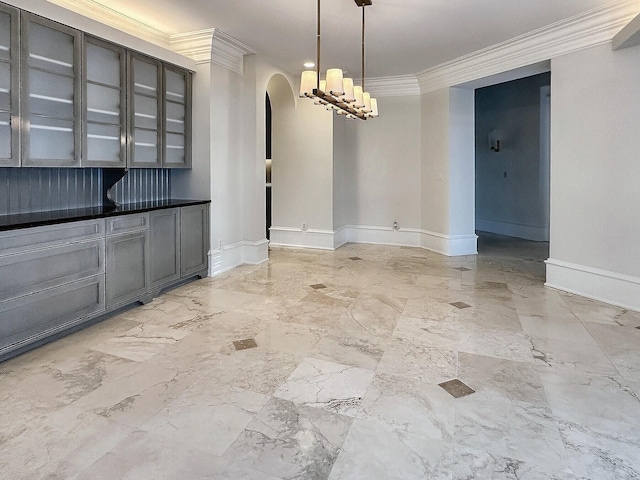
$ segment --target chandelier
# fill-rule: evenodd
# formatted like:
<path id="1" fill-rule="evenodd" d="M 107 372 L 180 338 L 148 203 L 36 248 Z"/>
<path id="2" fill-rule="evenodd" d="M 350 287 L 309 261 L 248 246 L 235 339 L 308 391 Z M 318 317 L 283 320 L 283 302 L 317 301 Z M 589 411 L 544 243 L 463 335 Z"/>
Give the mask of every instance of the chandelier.
<path id="1" fill-rule="evenodd" d="M 360 86 L 354 85 L 353 79 L 344 77 L 341 69 L 336 68 L 328 69 L 325 76 L 325 80 L 320 80 L 321 27 L 320 16 L 320 0 L 317 0 L 317 53 L 316 70 L 307 70 L 302 73 L 300 91 L 300 97 L 315 99 L 315 104 L 326 106 L 327 110 L 334 110 L 340 115 L 344 115 L 348 118 L 365 120 L 379 117 L 377 100 L 365 91 L 365 7 L 372 5 L 372 0 L 355 0 L 356 5 L 362 8 L 362 77 Z"/>

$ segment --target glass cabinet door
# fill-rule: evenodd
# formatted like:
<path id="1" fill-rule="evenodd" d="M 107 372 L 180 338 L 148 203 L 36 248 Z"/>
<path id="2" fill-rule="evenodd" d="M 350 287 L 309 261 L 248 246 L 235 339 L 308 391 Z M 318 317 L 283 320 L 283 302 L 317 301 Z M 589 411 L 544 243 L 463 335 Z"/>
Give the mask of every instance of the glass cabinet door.
<path id="1" fill-rule="evenodd" d="M 23 136 L 23 166 L 79 166 L 81 154 L 80 120 L 81 116 L 79 96 L 80 88 L 80 32 L 34 15 L 22 13 L 22 114 L 25 122 Z"/>
<path id="2" fill-rule="evenodd" d="M 191 84 L 190 72 L 165 65 L 164 70 L 164 123 L 163 127 L 164 139 L 163 166 L 169 168 L 191 168 L 190 132 L 191 128 L 190 94 Z"/>
<path id="3" fill-rule="evenodd" d="M 19 58 L 20 50 L 18 46 L 18 33 L 19 13 L 17 9 L 0 4 L 0 166 L 20 166 L 19 147 L 19 134 L 20 130 L 19 111 Z"/>
<path id="4" fill-rule="evenodd" d="M 84 139 L 82 166 L 126 168 L 126 101 L 125 76 L 126 54 L 125 49 L 85 35 L 83 57 L 85 77 L 83 84 L 83 97 L 84 101 L 83 124 Z"/>
<path id="5" fill-rule="evenodd" d="M 129 118 L 129 134 L 130 138 L 129 145 L 129 167 L 140 168 L 160 168 L 162 164 L 162 137 L 161 133 L 162 123 L 162 104 L 161 97 L 162 71 L 160 62 L 150 58 L 130 53 Z"/>

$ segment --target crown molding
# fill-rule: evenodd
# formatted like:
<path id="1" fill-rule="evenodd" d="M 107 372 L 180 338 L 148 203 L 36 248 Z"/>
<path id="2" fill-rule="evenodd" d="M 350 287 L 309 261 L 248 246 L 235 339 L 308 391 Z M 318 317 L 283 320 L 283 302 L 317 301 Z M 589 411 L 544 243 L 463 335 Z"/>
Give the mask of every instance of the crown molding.
<path id="1" fill-rule="evenodd" d="M 536 63 L 608 42 L 639 13 L 640 7 L 637 0 L 620 0 L 534 31 L 507 41 L 425 70 L 417 74 L 420 88 L 422 94 L 454 86 L 510 70 Z"/>
<path id="2" fill-rule="evenodd" d="M 160 30 L 108 7 L 93 0 L 47 0 L 47 1 L 99 22 L 110 26 L 165 48 L 169 48 L 170 44 L 170 34 Z"/>
<path id="3" fill-rule="evenodd" d="M 218 29 L 208 29 L 193 32 L 171 35 L 170 40 L 171 49 L 178 53 L 189 57 L 195 60 L 199 64 L 212 62 L 241 75 L 243 74 L 244 56 L 250 54 L 255 54 L 256 51 L 227 34 Z"/>
<path id="4" fill-rule="evenodd" d="M 396 76 L 369 78 L 365 82 L 366 90 L 375 98 L 385 97 L 408 96 L 420 95 L 420 88 L 418 80 L 415 75 L 400 75 Z"/>
<path id="5" fill-rule="evenodd" d="M 638 15 L 613 38 L 612 45 L 613 51 L 631 47 L 640 44 L 640 15 Z"/>

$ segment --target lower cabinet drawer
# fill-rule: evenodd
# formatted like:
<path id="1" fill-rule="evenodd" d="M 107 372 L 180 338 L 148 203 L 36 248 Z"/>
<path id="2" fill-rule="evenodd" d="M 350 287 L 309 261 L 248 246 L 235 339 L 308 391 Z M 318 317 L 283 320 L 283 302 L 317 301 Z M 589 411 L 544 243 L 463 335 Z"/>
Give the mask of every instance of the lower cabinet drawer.
<path id="1" fill-rule="evenodd" d="M 6 300 L 42 290 L 73 281 L 99 274 L 104 272 L 105 240 L 96 240 L 23 253 L 15 255 L 0 256 L 0 301 Z"/>
<path id="2" fill-rule="evenodd" d="M 0 354 L 46 337 L 73 325 L 79 319 L 104 310 L 104 274 L 88 278 L 4 302 L 0 302 Z"/>

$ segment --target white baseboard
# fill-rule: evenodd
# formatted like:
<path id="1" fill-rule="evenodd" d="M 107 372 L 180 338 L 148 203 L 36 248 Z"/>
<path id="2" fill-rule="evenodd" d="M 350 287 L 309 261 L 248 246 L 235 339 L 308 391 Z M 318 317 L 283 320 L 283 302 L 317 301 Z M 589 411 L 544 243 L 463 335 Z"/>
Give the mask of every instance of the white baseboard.
<path id="1" fill-rule="evenodd" d="M 476 234 L 452 236 L 423 230 L 421 233 L 421 246 L 428 250 L 448 256 L 456 256 L 473 255 L 477 254 L 477 242 L 478 238 Z"/>
<path id="2" fill-rule="evenodd" d="M 278 246 L 302 248 L 310 248 L 328 250 L 335 250 L 334 242 L 335 232 L 326 230 L 313 230 L 311 229 L 305 230 L 287 227 L 272 227 L 270 229 L 270 244 L 273 246 Z"/>
<path id="3" fill-rule="evenodd" d="M 549 232 L 548 228 L 538 226 L 534 226 L 497 221 L 480 218 L 476 218 L 476 230 L 504 235 L 519 238 L 535 241 L 549 241 Z"/>
<path id="4" fill-rule="evenodd" d="M 272 246 L 334 250 L 347 243 L 357 243 L 376 244 L 396 246 L 420 247 L 449 256 L 472 255 L 477 253 L 477 238 L 476 234 L 457 236 L 444 235 L 417 229 L 407 228 L 395 229 L 388 227 L 357 225 L 345 225 L 334 231 L 304 230 L 286 227 L 271 227 L 270 232 Z"/>
<path id="5" fill-rule="evenodd" d="M 212 277 L 223 273 L 244 264 L 251 264 L 256 265 L 268 261 L 268 250 L 269 242 L 265 239 L 255 242 L 244 241 L 229 245 L 224 246 L 220 249 L 212 250 L 208 253 L 209 257 L 209 276 Z"/>
<path id="6" fill-rule="evenodd" d="M 571 263 L 549 258 L 546 262 L 547 279 L 546 286 L 582 296 L 606 303 L 616 305 L 629 310 L 640 311 L 640 277 L 631 276 Z"/>

